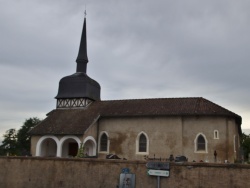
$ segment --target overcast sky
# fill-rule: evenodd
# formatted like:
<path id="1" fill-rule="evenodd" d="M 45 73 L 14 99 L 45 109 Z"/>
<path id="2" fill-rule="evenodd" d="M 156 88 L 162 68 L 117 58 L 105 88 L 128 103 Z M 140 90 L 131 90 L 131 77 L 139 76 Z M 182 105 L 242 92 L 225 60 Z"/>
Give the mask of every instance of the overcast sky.
<path id="1" fill-rule="evenodd" d="M 87 72 L 89 76 L 101 84 L 101 100 L 148 98 L 193 97 L 203 97 L 241 116 L 243 120 L 242 129 L 250 128 L 250 89 L 249 85 L 250 77 L 250 0 L 244 0 L 159 0 L 155 1 L 149 0 L 93 0 L 89 1 L 77 0 L 0 0 L 0 135 L 10 128 L 19 129 L 25 120 L 31 117 L 45 118 L 47 113 L 56 107 L 56 102 L 54 98 L 57 94 L 59 81 L 62 77 L 73 74 L 76 69 L 75 61 L 78 51 L 83 23 L 85 4 L 87 8 L 87 34 L 89 63 Z"/>

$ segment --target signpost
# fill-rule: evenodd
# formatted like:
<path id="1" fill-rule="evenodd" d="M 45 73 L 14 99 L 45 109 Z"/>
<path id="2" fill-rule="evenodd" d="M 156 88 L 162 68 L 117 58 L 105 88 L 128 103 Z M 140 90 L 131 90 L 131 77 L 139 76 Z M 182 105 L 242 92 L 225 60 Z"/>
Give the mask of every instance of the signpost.
<path id="1" fill-rule="evenodd" d="M 161 170 L 169 170 L 170 169 L 169 164 L 168 162 L 148 162 L 146 165 L 147 168 L 150 169 L 155 169 L 158 170 L 156 169 Z"/>
<path id="2" fill-rule="evenodd" d="M 169 177 L 169 171 L 165 170 L 157 170 L 149 169 L 148 171 L 148 175 L 157 176 Z"/>
<path id="3" fill-rule="evenodd" d="M 147 173 L 149 174 L 147 175 L 153 176 L 157 176 L 158 184 L 158 188 L 160 188 L 160 177 L 169 177 L 170 174 L 169 169 L 170 171 L 170 166 L 168 162 L 158 162 L 152 161 L 154 162 L 148 162 L 146 165 L 146 166 L 148 169 Z"/>

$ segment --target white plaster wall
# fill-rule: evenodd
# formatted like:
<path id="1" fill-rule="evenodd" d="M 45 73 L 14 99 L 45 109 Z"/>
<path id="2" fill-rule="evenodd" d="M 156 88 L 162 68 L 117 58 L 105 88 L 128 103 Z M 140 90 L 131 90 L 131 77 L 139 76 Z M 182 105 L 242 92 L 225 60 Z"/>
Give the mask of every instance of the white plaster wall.
<path id="1" fill-rule="evenodd" d="M 136 154 L 136 144 L 135 146 L 137 136 L 141 131 L 145 132 L 149 138 L 149 156 L 153 157 L 154 153 L 158 157 L 166 158 L 173 153 L 181 153 L 182 147 L 182 137 L 180 133 L 182 128 L 181 121 L 181 117 L 166 117 L 150 118 L 140 117 L 138 118 L 109 118 L 100 120 L 99 131 L 107 131 L 109 135 L 110 147 L 110 153 L 116 154 L 120 157 L 130 159 L 144 160 L 144 155 Z"/>

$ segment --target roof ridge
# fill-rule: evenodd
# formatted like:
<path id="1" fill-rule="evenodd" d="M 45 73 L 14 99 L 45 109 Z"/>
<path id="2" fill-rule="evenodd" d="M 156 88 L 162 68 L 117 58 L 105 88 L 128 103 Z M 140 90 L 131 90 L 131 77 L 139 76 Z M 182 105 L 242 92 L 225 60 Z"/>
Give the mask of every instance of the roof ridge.
<path id="1" fill-rule="evenodd" d="M 103 102 L 118 101 L 128 101 L 143 100 L 154 100 L 159 99 L 163 100 L 172 99 L 199 99 L 203 97 L 171 97 L 169 98 L 143 98 L 129 99 L 120 99 L 106 100 L 102 100 L 99 102 Z"/>

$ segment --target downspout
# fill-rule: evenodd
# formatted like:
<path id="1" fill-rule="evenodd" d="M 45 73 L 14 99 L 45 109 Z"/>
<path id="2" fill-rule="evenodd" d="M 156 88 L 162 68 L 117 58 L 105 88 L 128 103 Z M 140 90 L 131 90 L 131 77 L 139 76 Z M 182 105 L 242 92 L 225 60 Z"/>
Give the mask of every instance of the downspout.
<path id="1" fill-rule="evenodd" d="M 97 125 L 97 141 L 96 154 L 96 158 L 98 158 L 99 142 L 99 123 L 100 115 L 98 116 Z"/>
<path id="2" fill-rule="evenodd" d="M 228 118 L 226 118 L 226 160 L 230 160 L 228 159 L 229 155 L 229 131 Z"/>

